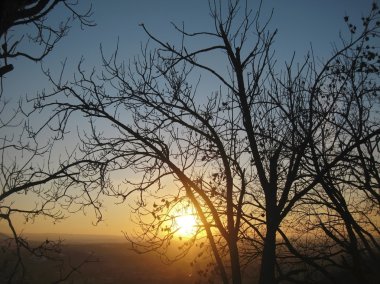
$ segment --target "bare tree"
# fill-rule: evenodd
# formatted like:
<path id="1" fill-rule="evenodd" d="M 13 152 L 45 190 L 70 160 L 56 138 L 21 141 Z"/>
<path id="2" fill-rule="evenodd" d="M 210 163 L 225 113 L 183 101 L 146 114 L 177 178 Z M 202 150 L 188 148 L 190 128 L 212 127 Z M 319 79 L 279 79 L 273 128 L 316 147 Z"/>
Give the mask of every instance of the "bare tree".
<path id="1" fill-rule="evenodd" d="M 242 270 L 253 261 L 260 261 L 259 280 L 261 284 L 285 280 L 306 283 L 311 269 L 334 282 L 329 265 L 345 268 L 340 258 L 351 257 L 352 261 L 347 267 L 360 266 L 360 257 L 377 249 L 379 232 L 376 216 L 379 209 L 378 197 L 378 142 L 380 132 L 377 108 L 379 57 L 371 42 L 379 37 L 379 9 L 375 3 L 359 29 L 348 21 L 348 34 L 342 37 L 328 60 L 318 59 L 311 50 L 300 65 L 291 60 L 283 71 L 278 69 L 272 47 L 276 32 L 268 31 L 268 22 L 260 23 L 260 8 L 254 11 L 236 1 L 229 1 L 224 7 L 221 2 L 210 1 L 210 13 L 214 23 L 214 31 L 189 33 L 183 27 L 174 25 L 182 40 L 177 46 L 155 37 L 143 24 L 142 27 L 157 48 L 150 51 L 148 45 L 142 48 L 142 56 L 128 66 L 118 60 L 117 51 L 109 58 L 103 55 L 104 71 L 86 73 L 81 62 L 75 80 L 69 83 L 54 79 L 47 73 L 54 86 L 53 92 L 37 98 L 37 109 L 51 110 L 51 118 L 58 118 L 58 131 L 64 132 L 72 114 L 78 112 L 89 119 L 89 129 L 81 137 L 83 150 L 91 159 L 107 165 L 105 172 L 125 170 L 133 172 L 134 178 L 128 177 L 122 186 L 113 186 L 106 192 L 124 200 L 134 192 L 140 197 L 135 207 L 143 233 L 140 240 L 145 242 L 145 249 L 165 252 L 175 233 L 174 211 L 177 203 L 189 200 L 198 215 L 201 225 L 194 239 L 205 234 L 215 262 L 215 269 L 224 283 L 242 283 Z M 220 86 L 215 86 L 215 92 L 205 94 L 199 90 L 199 74 L 207 74 L 218 80 Z M 206 38 L 210 45 L 191 51 L 186 41 Z M 218 69 L 209 59 L 216 54 L 219 61 L 223 58 L 227 68 Z M 364 277 L 359 268 L 350 270 L 358 280 Z M 317 240 L 330 240 L 322 247 L 316 250 Z M 291 259 L 297 259 L 299 267 L 291 266 Z M 169 181 L 177 190 L 167 189 Z M 341 248 L 333 251 L 332 244 Z"/>
<path id="2" fill-rule="evenodd" d="M 64 218 L 64 211 L 79 211 L 90 206 L 94 209 L 99 220 L 101 220 L 100 203 L 97 199 L 99 193 L 98 188 L 106 182 L 104 178 L 99 176 L 98 168 L 102 166 L 75 155 L 74 149 L 56 155 L 57 149 L 65 149 L 58 145 L 60 137 L 48 136 L 47 129 L 42 133 L 38 132 L 39 125 L 33 122 L 33 116 L 28 118 L 24 111 L 31 108 L 28 103 L 20 104 L 13 109 L 3 95 L 3 84 L 7 84 L 5 75 L 13 70 L 12 60 L 18 57 L 38 62 L 47 56 L 61 39 L 67 34 L 71 22 L 77 19 L 82 26 L 92 26 L 91 15 L 91 9 L 83 14 L 78 12 L 77 3 L 62 0 L 46 1 L 29 1 L 18 0 L 14 1 L 1 1 L 0 8 L 0 37 L 1 45 L 0 58 L 2 62 L 0 66 L 0 126 L 1 132 L 0 143 L 0 221 L 8 227 L 10 233 L 8 251 L 1 251 L 4 257 L 15 255 L 5 260 L 2 265 L 0 282 L 19 283 L 23 281 L 27 270 L 24 260 L 25 253 L 60 261 L 59 256 L 61 241 L 47 240 L 38 245 L 32 244 L 20 233 L 13 220 L 19 215 L 24 216 L 26 222 L 32 222 L 37 216 L 43 216 L 56 222 Z M 54 9 L 61 6 L 69 12 L 69 17 L 55 27 L 49 21 L 49 13 Z M 27 38 L 41 49 L 38 54 L 29 54 L 30 46 L 25 47 L 24 42 Z M 85 167 L 87 176 L 80 175 Z M 90 168 L 94 169 L 93 174 L 89 173 Z M 28 199 L 27 205 L 21 201 Z M 37 122 L 39 117 L 34 117 Z"/>

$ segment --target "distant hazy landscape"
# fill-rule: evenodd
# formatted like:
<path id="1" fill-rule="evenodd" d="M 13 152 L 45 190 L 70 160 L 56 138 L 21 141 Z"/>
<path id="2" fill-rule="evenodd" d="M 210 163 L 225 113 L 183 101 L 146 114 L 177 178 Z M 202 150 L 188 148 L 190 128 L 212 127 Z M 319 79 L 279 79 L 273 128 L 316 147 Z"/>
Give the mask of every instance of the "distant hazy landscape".
<path id="1" fill-rule="evenodd" d="M 123 236 L 104 235 L 56 234 L 28 234 L 24 236 L 33 245 L 37 245 L 47 240 L 62 240 L 62 252 L 53 256 L 57 260 L 49 260 L 44 257 L 38 258 L 29 254 L 25 254 L 23 259 L 27 270 L 24 279 L 13 283 L 43 284 L 48 283 L 73 283 L 77 284 L 90 283 L 98 284 L 125 283 L 131 284 L 144 283 L 170 284 L 211 283 L 221 283 L 219 278 L 203 274 L 206 267 L 206 262 L 204 258 L 196 264 L 191 264 L 199 250 L 195 249 L 184 258 L 170 264 L 164 263 L 156 253 L 139 254 L 132 250 L 131 246 Z M 14 247 L 11 247 L 8 236 L 0 233 L 0 283 L 7 278 L 14 264 L 15 254 Z M 244 273 L 244 283 L 257 283 L 257 264 L 253 264 Z M 339 273 L 339 281 L 345 284 L 352 282 L 349 275 Z M 371 284 L 377 283 L 377 279 L 375 274 Z M 376 264 L 371 264 L 372 269 L 376 270 Z M 328 282 L 321 281 L 316 283 L 324 284 Z M 173 244 L 173 250 L 177 246 Z"/>
<path id="2" fill-rule="evenodd" d="M 131 250 L 130 246 L 122 236 L 104 236 L 64 234 L 65 235 L 45 234 L 31 234 L 26 236 L 30 242 L 36 244 L 46 239 L 53 240 L 59 239 L 63 240 L 62 252 L 59 254 L 59 258 L 64 261 L 50 261 L 45 258 L 37 258 L 30 255 L 25 255 L 24 260 L 27 268 L 27 272 L 23 283 L 53 283 L 58 279 L 63 278 L 73 267 L 77 267 L 80 263 L 87 259 L 89 262 L 80 267 L 78 271 L 74 271 L 66 280 L 58 283 L 178 283 L 191 283 L 202 282 L 200 277 L 197 273 L 200 265 L 192 266 L 189 264 L 194 257 L 190 256 L 169 265 L 162 262 L 157 254 L 139 254 Z M 1 268 L 0 273 L 0 277 L 4 277 L 12 266 L 11 259 L 14 254 L 7 245 L 4 234 L 2 237 L 0 260 Z"/>

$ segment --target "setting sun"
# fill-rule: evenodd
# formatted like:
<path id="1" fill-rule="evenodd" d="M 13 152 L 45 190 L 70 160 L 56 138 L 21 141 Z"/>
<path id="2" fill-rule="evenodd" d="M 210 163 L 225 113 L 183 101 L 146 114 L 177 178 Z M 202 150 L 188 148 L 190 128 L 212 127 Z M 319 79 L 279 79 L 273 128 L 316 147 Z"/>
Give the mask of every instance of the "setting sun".
<path id="1" fill-rule="evenodd" d="M 188 237 L 194 235 L 196 231 L 196 220 L 194 215 L 184 215 L 176 217 L 175 221 L 176 231 L 177 234 L 182 237 Z"/>
<path id="2" fill-rule="evenodd" d="M 179 237 L 191 237 L 197 233 L 199 222 L 197 215 L 193 206 L 186 202 L 182 202 L 184 203 L 179 203 L 174 207 L 172 213 L 173 221 L 173 227 L 175 234 Z"/>

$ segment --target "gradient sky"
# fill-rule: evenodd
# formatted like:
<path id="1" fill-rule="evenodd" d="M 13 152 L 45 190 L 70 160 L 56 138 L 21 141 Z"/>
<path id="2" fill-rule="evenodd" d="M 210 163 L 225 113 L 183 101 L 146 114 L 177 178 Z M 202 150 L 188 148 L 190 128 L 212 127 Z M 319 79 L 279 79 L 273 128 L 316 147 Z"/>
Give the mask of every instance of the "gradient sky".
<path id="1" fill-rule="evenodd" d="M 139 24 L 143 23 L 154 34 L 165 42 L 175 41 L 180 38 L 171 26 L 170 21 L 179 24 L 183 22 L 188 31 L 212 31 L 213 23 L 209 16 L 207 0 L 126 0 L 112 1 L 98 0 L 90 1 L 81 1 L 81 8 L 89 7 L 92 2 L 93 16 L 96 27 L 86 28 L 82 30 L 75 23 L 69 34 L 43 62 L 43 66 L 52 70 L 58 70 L 61 62 L 67 59 L 66 76 L 71 79 L 76 65 L 83 55 L 86 67 L 100 69 L 100 56 L 99 47 L 101 43 L 106 54 L 111 54 L 119 38 L 119 58 L 127 60 L 131 59 L 139 53 L 140 44 L 146 42 L 147 38 Z M 263 0 L 262 20 L 266 20 L 273 8 L 274 12 L 270 28 L 278 28 L 278 34 L 275 41 L 275 46 L 277 57 L 280 61 L 289 61 L 294 51 L 302 59 L 312 43 L 316 57 L 324 58 L 329 55 L 340 31 L 347 32 L 343 17 L 347 15 L 357 23 L 360 23 L 360 19 L 370 8 L 372 0 Z M 38 221 L 34 224 L 25 226 L 24 232 L 58 232 L 104 234 L 119 234 L 121 230 L 127 230 L 128 214 L 123 206 L 114 207 L 110 201 L 105 215 L 106 221 L 96 227 L 92 226 L 91 214 L 85 217 L 78 215 L 60 224 L 54 225 L 45 220 Z M 13 62 L 15 70 L 8 74 L 4 82 L 4 98 L 16 103 L 19 98 L 26 95 L 32 96 L 44 88 L 49 89 L 49 84 L 40 71 L 40 65 L 23 59 L 19 59 Z M 53 22 L 65 15 L 61 8 L 57 8 L 51 15 Z M 203 42 L 197 42 L 196 46 L 201 46 Z M 259 1 L 248 1 L 253 4 Z M 24 225 L 18 224 L 19 229 Z"/>

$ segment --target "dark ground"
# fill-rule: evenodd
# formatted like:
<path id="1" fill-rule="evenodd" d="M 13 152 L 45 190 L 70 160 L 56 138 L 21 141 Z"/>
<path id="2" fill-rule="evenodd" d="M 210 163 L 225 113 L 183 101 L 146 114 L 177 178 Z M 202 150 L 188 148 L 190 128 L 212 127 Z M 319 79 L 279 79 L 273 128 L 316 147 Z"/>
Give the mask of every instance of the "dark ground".
<path id="1" fill-rule="evenodd" d="M 169 265 L 164 263 L 157 254 L 152 253 L 144 254 L 138 254 L 130 249 L 130 247 L 126 242 L 97 243 L 93 241 L 89 243 L 72 243 L 64 244 L 62 248 L 62 253 L 54 256 L 64 261 L 62 266 L 62 261 L 51 261 L 45 258 L 38 258 L 25 253 L 24 258 L 24 262 L 27 270 L 25 276 L 21 282 L 20 274 L 16 276 L 16 281 L 11 283 L 25 283 L 36 284 L 53 283 L 58 279 L 62 279 L 72 270 L 72 274 L 67 279 L 58 283 L 70 283 L 81 284 L 86 283 L 97 284 L 126 283 L 131 284 L 158 283 L 172 284 L 208 283 L 207 279 L 196 272 L 202 268 L 202 264 L 190 265 L 194 257 L 189 257 L 180 260 Z M 9 247 L 3 243 L 0 247 L 0 283 L 4 283 L 4 279 L 8 276 L 14 264 L 15 255 L 13 248 Z M 90 260 L 74 272 L 73 269 L 86 260 Z"/>
<path id="2" fill-rule="evenodd" d="M 24 254 L 24 262 L 27 270 L 23 280 L 18 274 L 12 283 L 21 283 L 36 284 L 53 283 L 57 280 L 65 278 L 71 272 L 70 276 L 58 283 L 89 284 L 112 284 L 117 283 L 140 284 L 161 284 L 220 283 L 218 278 L 209 274 L 205 277 L 200 271 L 205 271 L 207 260 L 203 259 L 194 265 L 190 265 L 198 251 L 187 257 L 169 265 L 163 263 L 157 254 L 150 253 L 146 254 L 138 254 L 130 249 L 130 245 L 123 239 L 106 239 L 107 242 L 101 242 L 97 239 L 89 239 L 85 242 L 78 238 L 74 241 L 64 242 L 62 248 L 62 252 L 54 255 L 59 261 L 51 261 L 45 258 L 37 258 L 28 254 Z M 9 242 L 3 241 L 0 245 L 0 283 L 4 283 L 15 263 L 14 247 L 8 246 Z M 373 275 L 367 284 L 380 284 L 380 265 L 368 262 L 377 276 Z M 244 276 L 250 278 L 244 283 L 256 283 L 258 266 L 252 266 Z M 337 279 L 343 284 L 355 283 L 349 273 L 337 273 Z M 76 270 L 72 270 L 85 261 L 89 261 Z M 328 283 L 321 280 L 320 284 Z"/>

